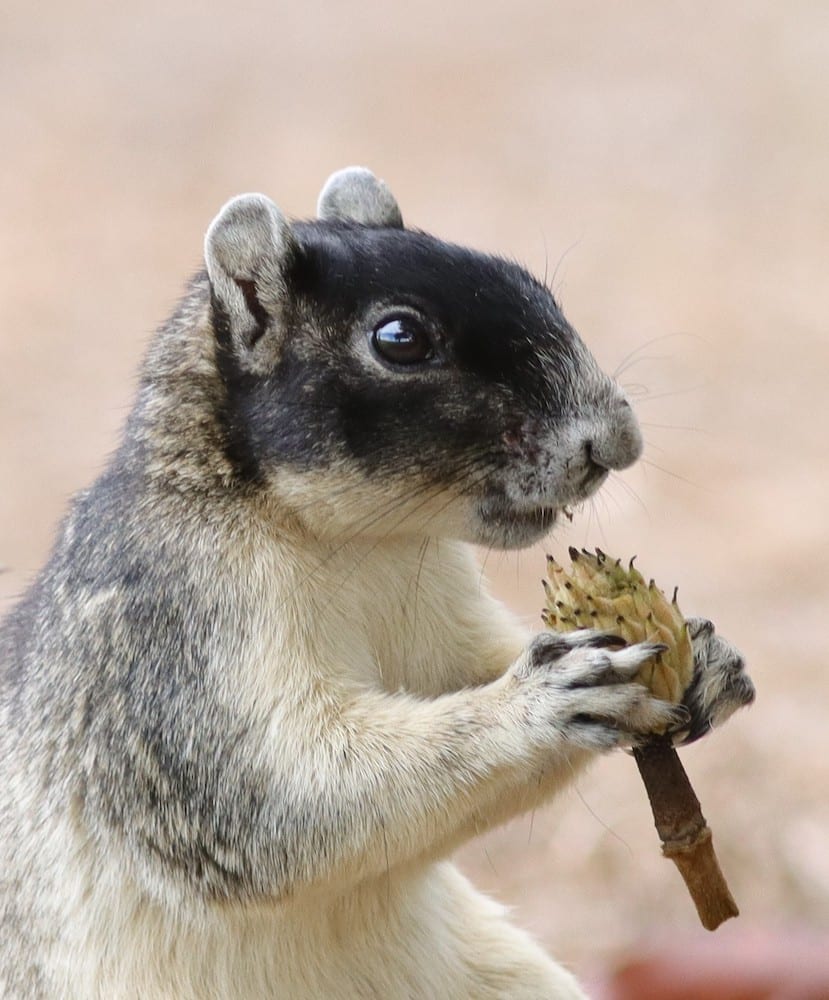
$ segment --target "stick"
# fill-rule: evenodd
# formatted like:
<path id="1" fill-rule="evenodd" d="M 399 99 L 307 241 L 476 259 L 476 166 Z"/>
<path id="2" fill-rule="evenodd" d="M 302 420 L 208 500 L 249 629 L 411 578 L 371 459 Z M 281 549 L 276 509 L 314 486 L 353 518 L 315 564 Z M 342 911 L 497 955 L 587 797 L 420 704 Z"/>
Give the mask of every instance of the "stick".
<path id="1" fill-rule="evenodd" d="M 649 798 L 657 831 L 662 842 L 663 855 L 676 864 L 694 902 L 703 926 L 711 932 L 726 920 L 740 913 L 730 892 L 714 852 L 711 832 L 701 811 L 699 801 L 669 737 L 657 737 L 633 752 Z"/>

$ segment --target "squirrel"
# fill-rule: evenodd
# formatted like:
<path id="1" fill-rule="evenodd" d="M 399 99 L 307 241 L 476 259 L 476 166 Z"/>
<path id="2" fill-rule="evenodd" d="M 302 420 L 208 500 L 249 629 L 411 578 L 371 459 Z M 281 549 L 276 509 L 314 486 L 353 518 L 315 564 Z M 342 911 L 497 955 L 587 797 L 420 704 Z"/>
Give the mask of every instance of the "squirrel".
<path id="1" fill-rule="evenodd" d="M 8 1000 L 113 998 L 403 1000 L 582 998 L 578 983 L 452 866 L 452 849 L 487 829 L 549 800 L 598 755 L 665 728 L 699 734 L 751 698 L 741 655 L 705 622 L 695 631 L 696 700 L 689 710 L 657 701 L 633 676 L 661 647 L 647 643 L 621 648 L 616 638 L 595 631 L 532 634 L 483 587 L 472 547 L 523 548 L 547 536 L 561 512 L 593 495 L 611 471 L 631 466 L 643 450 L 639 426 L 624 393 L 599 367 L 545 286 L 519 265 L 407 228 L 389 188 L 365 168 L 347 168 L 328 179 L 314 221 L 291 221 L 264 195 L 241 195 L 224 206 L 206 232 L 205 261 L 176 310 L 150 343 L 122 441 L 97 482 L 74 498 L 47 564 L 0 629 L 0 994 Z"/>

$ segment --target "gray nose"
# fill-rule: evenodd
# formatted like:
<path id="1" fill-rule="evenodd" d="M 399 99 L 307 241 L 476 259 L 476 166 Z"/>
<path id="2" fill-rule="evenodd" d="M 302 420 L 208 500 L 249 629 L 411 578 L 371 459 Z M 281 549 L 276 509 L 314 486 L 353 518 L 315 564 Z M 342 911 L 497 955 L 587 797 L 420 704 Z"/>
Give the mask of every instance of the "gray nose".
<path id="1" fill-rule="evenodd" d="M 629 467 L 642 455 L 643 441 L 637 420 L 626 400 L 619 400 L 610 412 L 605 414 L 587 445 L 588 456 L 594 464 L 606 470 L 620 470 Z"/>

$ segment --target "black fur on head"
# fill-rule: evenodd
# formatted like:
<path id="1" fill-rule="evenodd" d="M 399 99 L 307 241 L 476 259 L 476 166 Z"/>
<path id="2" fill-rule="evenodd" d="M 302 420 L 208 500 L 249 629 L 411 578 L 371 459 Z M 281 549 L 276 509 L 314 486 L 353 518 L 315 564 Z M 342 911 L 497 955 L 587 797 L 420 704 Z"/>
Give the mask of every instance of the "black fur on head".
<path id="1" fill-rule="evenodd" d="M 364 175 L 361 190 L 371 203 L 364 211 L 351 185 L 351 208 L 362 222 L 331 212 L 332 218 L 289 224 L 261 195 L 225 210 L 208 234 L 208 260 L 220 369 L 228 392 L 225 419 L 241 470 L 265 483 L 281 470 L 310 474 L 331 471 L 377 486 L 378 494 L 433 489 L 464 500 L 473 512 L 470 537 L 499 544 L 523 544 L 547 530 L 560 506 L 583 499 L 611 468 L 628 464 L 638 455 L 638 430 L 623 413 L 626 404 L 566 321 L 548 289 L 515 263 L 447 243 L 425 233 L 403 229 L 387 202 L 384 216 Z M 245 228 L 251 228 L 257 249 L 249 253 Z M 607 442 L 614 435 L 629 438 L 627 446 Z M 621 430 L 606 427 L 612 413 Z M 232 225 L 221 222 L 229 211 Z M 261 252 L 262 264 L 250 263 Z"/>
<path id="2" fill-rule="evenodd" d="M 496 444 L 504 431 L 531 411 L 550 418 L 560 415 L 573 395 L 578 355 L 572 335 L 550 295 L 517 265 L 442 242 L 426 234 L 397 230 L 370 230 L 343 223 L 304 223 L 293 226 L 298 246 L 285 275 L 291 295 L 291 336 L 284 341 L 277 364 L 247 389 L 247 419 L 263 460 L 308 466 L 343 458 L 354 460 L 370 474 L 392 474 L 405 469 L 441 477 L 469 447 Z M 397 318 L 426 335 L 429 357 L 406 364 L 385 359 L 373 341 L 374 331 Z M 287 427 L 308 431 L 300 444 L 284 436 Z"/>

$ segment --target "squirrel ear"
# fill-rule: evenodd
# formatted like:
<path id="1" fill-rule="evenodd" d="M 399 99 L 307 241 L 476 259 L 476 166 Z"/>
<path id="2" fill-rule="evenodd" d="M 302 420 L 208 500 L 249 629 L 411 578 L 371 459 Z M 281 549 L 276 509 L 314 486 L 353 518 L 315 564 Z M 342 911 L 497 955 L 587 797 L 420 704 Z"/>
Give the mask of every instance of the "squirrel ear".
<path id="1" fill-rule="evenodd" d="M 355 222 L 366 226 L 380 228 L 403 228 L 403 220 L 398 204 L 385 183 L 365 167 L 349 167 L 332 174 L 327 181 L 319 197 L 317 209 L 319 218 L 324 221 L 338 220 Z"/>
<path id="2" fill-rule="evenodd" d="M 256 361 L 266 362 L 273 349 L 266 344 L 271 338 L 265 336 L 274 326 L 288 295 L 284 274 L 287 264 L 295 249 L 294 238 L 287 220 L 271 200 L 260 194 L 246 194 L 234 198 L 224 206 L 209 227 L 205 239 L 205 263 L 221 322 L 228 326 L 232 344 L 237 353 L 250 356 L 250 367 L 257 368 Z"/>

